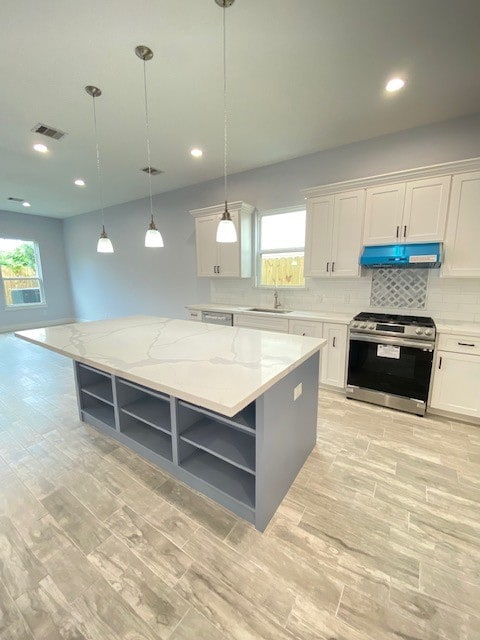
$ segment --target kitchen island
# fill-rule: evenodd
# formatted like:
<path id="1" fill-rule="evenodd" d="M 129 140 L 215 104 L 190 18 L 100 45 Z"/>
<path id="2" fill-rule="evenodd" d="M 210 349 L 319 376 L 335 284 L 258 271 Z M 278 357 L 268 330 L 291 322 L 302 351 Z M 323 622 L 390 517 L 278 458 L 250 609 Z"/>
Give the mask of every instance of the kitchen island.
<path id="1" fill-rule="evenodd" d="M 319 353 L 326 341 L 321 339 L 147 316 L 134 317 L 70 324 L 16 332 L 17 337 L 47 348 L 73 359 L 80 418 L 114 438 L 192 487 L 264 530 L 314 446 L 316 437 Z"/>

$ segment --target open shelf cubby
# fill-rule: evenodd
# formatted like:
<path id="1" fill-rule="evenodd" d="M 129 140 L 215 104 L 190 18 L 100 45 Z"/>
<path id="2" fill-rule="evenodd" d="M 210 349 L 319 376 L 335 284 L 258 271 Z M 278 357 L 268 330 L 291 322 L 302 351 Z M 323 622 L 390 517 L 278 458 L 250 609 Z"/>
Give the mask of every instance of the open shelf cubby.
<path id="1" fill-rule="evenodd" d="M 196 449 L 179 464 L 182 468 L 218 490 L 251 509 L 255 509 L 255 477 L 251 474 L 244 471 L 202 450 Z"/>
<path id="2" fill-rule="evenodd" d="M 105 402 L 87 394 L 82 389 L 81 398 L 81 409 L 84 415 L 86 423 L 90 417 L 97 421 L 114 429 L 116 428 L 115 421 L 115 415 L 113 406 Z"/>
<path id="3" fill-rule="evenodd" d="M 169 397 L 151 390 L 147 390 L 139 385 L 123 380 L 117 380 L 117 395 L 120 412 L 120 427 L 122 430 L 122 424 L 125 416 L 130 416 L 150 427 L 171 435 L 171 420 L 170 401 Z"/>
<path id="4" fill-rule="evenodd" d="M 86 365 L 78 363 L 77 368 L 77 372 L 80 389 L 84 392 L 101 401 L 106 402 L 113 406 L 113 397 L 112 376 L 109 374 L 95 369 Z"/>
<path id="5" fill-rule="evenodd" d="M 247 433 L 255 434 L 256 424 L 256 419 L 255 402 L 253 402 L 248 405 L 242 410 L 233 416 L 229 417 L 204 408 L 193 405 L 183 400 L 179 400 L 178 403 L 180 407 L 182 407 L 184 413 L 189 410 L 197 414 L 201 413 L 206 416 L 208 416 L 216 421 L 233 427 Z"/>
<path id="6" fill-rule="evenodd" d="M 156 428 L 148 425 L 144 422 L 140 421 L 133 417 L 125 414 L 120 421 L 120 432 L 152 452 L 165 458 L 172 462 L 172 441 L 170 436 Z"/>
<path id="7" fill-rule="evenodd" d="M 245 433 L 206 417 L 202 417 L 199 421 L 187 428 L 181 435 L 181 440 L 207 452 L 251 474 L 255 475 L 255 449 L 256 443 L 255 436 Z"/>

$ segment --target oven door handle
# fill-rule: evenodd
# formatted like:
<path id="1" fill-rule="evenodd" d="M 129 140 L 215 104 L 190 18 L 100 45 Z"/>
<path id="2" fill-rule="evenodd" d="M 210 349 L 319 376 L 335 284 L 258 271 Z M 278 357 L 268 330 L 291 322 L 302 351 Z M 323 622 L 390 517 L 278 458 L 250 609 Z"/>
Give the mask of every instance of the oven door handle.
<path id="1" fill-rule="evenodd" d="M 405 347 L 416 348 L 428 351 L 434 351 L 434 344 L 431 342 L 426 342 L 413 339 L 414 340 L 385 336 L 376 336 L 352 332 L 350 334 L 350 341 L 356 341 Z"/>

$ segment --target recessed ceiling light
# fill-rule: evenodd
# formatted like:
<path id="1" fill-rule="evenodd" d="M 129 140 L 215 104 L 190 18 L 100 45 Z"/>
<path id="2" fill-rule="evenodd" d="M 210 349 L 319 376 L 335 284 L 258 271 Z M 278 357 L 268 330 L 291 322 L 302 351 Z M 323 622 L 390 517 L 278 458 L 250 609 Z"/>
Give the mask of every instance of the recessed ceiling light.
<path id="1" fill-rule="evenodd" d="M 394 92 L 399 90 L 404 87 L 405 83 L 404 79 L 398 78 L 392 78 L 387 84 L 385 88 L 387 92 Z"/>
<path id="2" fill-rule="evenodd" d="M 190 152 L 193 157 L 195 158 L 199 158 L 203 156 L 203 151 L 199 148 L 192 148 Z"/>
<path id="3" fill-rule="evenodd" d="M 74 184 L 78 186 L 85 186 L 85 182 L 84 180 L 79 178 L 80 179 L 75 179 Z"/>
<path id="4" fill-rule="evenodd" d="M 38 152 L 40 153 L 44 153 L 48 152 L 48 148 L 46 145 L 39 143 L 37 143 L 33 145 L 33 149 Z"/>
<path id="5" fill-rule="evenodd" d="M 29 202 L 25 201 L 21 204 L 25 207 L 29 207 L 31 206 Z"/>

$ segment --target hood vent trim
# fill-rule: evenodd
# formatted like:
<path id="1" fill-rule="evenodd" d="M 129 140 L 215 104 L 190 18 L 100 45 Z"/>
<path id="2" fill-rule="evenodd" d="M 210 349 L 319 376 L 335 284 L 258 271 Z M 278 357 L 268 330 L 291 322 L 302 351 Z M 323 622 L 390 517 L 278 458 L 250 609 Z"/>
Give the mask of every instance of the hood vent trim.
<path id="1" fill-rule="evenodd" d="M 40 123 L 36 125 L 30 130 L 34 132 L 38 133 L 47 137 L 51 139 L 60 140 L 67 135 L 67 133 L 53 127 Z"/>
<path id="2" fill-rule="evenodd" d="M 438 268 L 441 266 L 442 254 L 442 243 L 434 243 L 412 244 L 404 243 L 406 244 L 365 246 L 360 257 L 360 265 L 367 268 Z"/>

